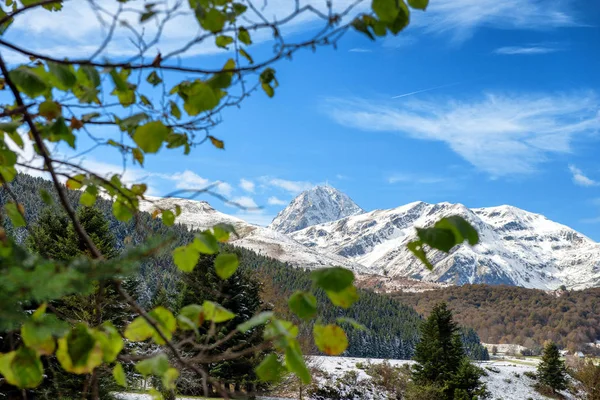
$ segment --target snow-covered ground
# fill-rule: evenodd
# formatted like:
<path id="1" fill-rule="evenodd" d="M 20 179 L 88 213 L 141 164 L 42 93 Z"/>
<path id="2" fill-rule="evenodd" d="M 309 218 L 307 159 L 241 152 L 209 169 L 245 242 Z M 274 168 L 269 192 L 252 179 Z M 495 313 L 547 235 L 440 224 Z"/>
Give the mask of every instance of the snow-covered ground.
<path id="1" fill-rule="evenodd" d="M 525 376 L 524 372 L 536 372 L 535 360 L 528 361 L 506 359 L 506 360 L 484 362 L 476 363 L 489 375 L 483 378 L 491 395 L 490 400 L 525 400 L 529 399 L 540 400 L 548 399 L 535 391 L 533 387 L 535 381 Z M 356 365 L 375 364 L 385 361 L 380 359 L 372 359 L 341 357 L 332 357 L 320 356 L 311 358 L 310 365 L 334 376 L 340 376 L 351 370 L 357 371 L 360 379 L 367 379 L 368 375 Z M 412 365 L 415 361 L 403 360 L 386 360 L 393 366 Z M 580 399 L 565 392 L 565 399 Z"/>

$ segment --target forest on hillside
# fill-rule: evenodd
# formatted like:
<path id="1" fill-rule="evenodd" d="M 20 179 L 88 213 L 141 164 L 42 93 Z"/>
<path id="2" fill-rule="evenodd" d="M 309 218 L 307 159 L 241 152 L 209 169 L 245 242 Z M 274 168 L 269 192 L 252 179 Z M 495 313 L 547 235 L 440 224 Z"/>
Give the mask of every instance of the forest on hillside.
<path id="1" fill-rule="evenodd" d="M 341 317 L 351 318 L 368 328 L 363 330 L 346 323 L 344 327 L 350 340 L 346 356 L 400 359 L 410 359 L 419 340 L 419 328 L 423 318 L 412 308 L 395 299 L 366 290 L 360 290 L 360 299 L 347 310 L 332 306 L 323 291 L 316 291 L 319 306 L 318 315 L 323 321 L 332 322 Z M 310 271 L 288 265 L 245 249 L 225 244 L 227 251 L 237 253 L 240 260 L 240 268 L 248 270 L 262 283 L 261 294 L 264 303 L 273 305 L 274 310 L 290 319 L 294 319 L 287 306 L 287 297 L 296 290 L 307 290 L 311 288 Z M 174 265 L 169 250 L 141 262 L 140 277 L 137 281 L 137 297 L 142 305 L 151 306 L 160 303 L 175 307 L 181 286 L 181 273 Z M 147 213 L 140 213 L 137 220 L 124 223 L 116 220 L 111 213 L 112 203 L 98 198 L 96 205 L 109 221 L 110 229 L 116 237 L 116 249 L 122 249 L 129 245 L 141 243 L 149 236 L 156 235 L 166 239 L 171 238 L 170 249 L 192 240 L 193 234 L 185 226 L 178 224 L 168 227 Z M 20 173 L 12 184 L 12 189 L 18 197 L 24 199 L 27 220 L 33 225 L 37 222 L 43 210 L 49 207 L 37 195 L 42 188 L 52 193 L 50 182 Z M 490 356 L 480 344 L 478 336 L 468 324 L 461 331 L 466 354 L 475 359 L 486 359 Z M 301 333 L 306 351 L 315 353 L 316 349 L 310 340 L 310 326 L 305 326 Z M 7 233 L 24 242 L 28 232 L 23 228 L 14 229 L 7 225 Z M 72 204 L 77 204 L 80 192 L 68 191 Z M 0 206 L 7 202 L 7 194 L 0 190 Z"/>
<path id="2" fill-rule="evenodd" d="M 494 286 L 478 284 L 450 287 L 439 290 L 416 293 L 396 293 L 391 297 L 415 308 L 419 313 L 427 314 L 433 305 L 440 301 L 446 301 L 454 313 L 456 321 L 461 324 L 467 324 L 475 329 L 484 343 L 495 343 L 518 344 L 530 348 L 541 348 L 545 341 L 552 340 L 562 347 L 574 350 L 592 350 L 587 344 L 600 338 L 600 288 L 594 288 L 578 291 L 558 291 L 554 292 L 510 286 Z"/>

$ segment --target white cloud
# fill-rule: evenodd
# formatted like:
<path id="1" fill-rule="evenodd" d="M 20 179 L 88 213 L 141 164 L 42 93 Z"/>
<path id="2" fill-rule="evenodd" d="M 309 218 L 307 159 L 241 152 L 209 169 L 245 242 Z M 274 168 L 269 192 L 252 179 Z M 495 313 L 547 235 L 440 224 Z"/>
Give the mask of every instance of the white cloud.
<path id="1" fill-rule="evenodd" d="M 413 25 L 421 26 L 427 31 L 442 34 L 450 34 L 454 41 L 462 41 L 471 37 L 477 29 L 487 27 L 503 29 L 513 29 L 536 30 L 564 27 L 578 26 L 579 24 L 573 15 L 572 8 L 573 1 L 555 0 L 437 0 L 431 2 L 426 12 L 422 14 L 415 13 Z"/>
<path id="2" fill-rule="evenodd" d="M 248 208 L 254 208 L 258 209 L 258 206 L 254 200 L 254 199 L 248 196 L 240 196 L 232 199 L 232 201 L 238 204 L 243 207 Z"/>
<path id="3" fill-rule="evenodd" d="M 255 189 L 255 184 L 253 181 L 241 178 L 240 181 L 239 186 L 244 190 L 248 192 L 253 193 Z"/>
<path id="4" fill-rule="evenodd" d="M 600 183 L 586 176 L 582 171 L 582 170 L 573 165 L 569 165 L 569 171 L 570 171 L 572 175 L 572 179 L 575 184 L 588 187 L 591 186 L 596 186 Z"/>
<path id="5" fill-rule="evenodd" d="M 493 53 L 497 54 L 506 55 L 535 55 L 552 53 L 562 51 L 563 49 L 555 47 L 543 46 L 509 46 L 505 47 L 501 47 L 494 50 Z"/>
<path id="6" fill-rule="evenodd" d="M 276 196 L 270 196 L 267 201 L 269 205 L 278 205 L 278 206 L 282 205 L 286 205 L 290 202 L 277 198 Z"/>
<path id="7" fill-rule="evenodd" d="M 310 182 L 304 181 L 294 181 L 277 178 L 271 178 L 263 177 L 262 179 L 266 184 L 271 186 L 280 188 L 288 192 L 293 195 L 299 194 L 301 192 L 310 189 L 315 185 Z"/>
<path id="8" fill-rule="evenodd" d="M 165 179 L 171 180 L 176 182 L 176 188 L 181 189 L 200 189 L 205 187 L 209 185 L 210 181 L 208 179 L 204 178 L 189 170 L 184 171 L 173 174 L 162 174 L 159 176 Z"/>
<path id="9" fill-rule="evenodd" d="M 362 53 L 371 53 L 372 51 L 371 49 L 361 48 L 350 48 L 352 49 L 348 50 L 349 52 Z"/>
<path id="10" fill-rule="evenodd" d="M 226 197 L 230 197 L 231 196 L 233 191 L 233 187 L 229 183 L 223 182 L 219 182 L 215 189 L 216 192 Z"/>
<path id="11" fill-rule="evenodd" d="M 597 131 L 600 126 L 598 111 L 600 107 L 597 96 L 592 92 L 565 94 L 516 94 L 508 95 L 486 94 L 481 98 L 464 101 L 435 98 L 428 101 L 406 100 L 398 104 L 382 103 L 366 100 L 328 99 L 324 108 L 331 118 L 343 125 L 369 131 L 395 132 L 415 139 L 445 142 L 451 149 L 476 167 L 496 177 L 531 172 L 552 153 L 567 153 L 571 151 L 571 142 L 577 137 Z"/>
<path id="12" fill-rule="evenodd" d="M 446 180 L 445 178 L 433 176 L 424 176 L 416 174 L 404 173 L 397 173 L 392 175 L 387 178 L 388 183 L 392 184 L 401 183 L 431 184 L 435 184 L 443 182 Z"/>

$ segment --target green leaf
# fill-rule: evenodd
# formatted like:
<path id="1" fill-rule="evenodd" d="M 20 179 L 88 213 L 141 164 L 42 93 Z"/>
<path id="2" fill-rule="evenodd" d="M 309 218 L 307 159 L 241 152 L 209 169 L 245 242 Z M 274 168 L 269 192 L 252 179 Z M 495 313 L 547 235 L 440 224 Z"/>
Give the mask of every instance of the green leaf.
<path id="1" fill-rule="evenodd" d="M 135 369 L 141 374 L 145 376 L 153 375 L 158 376 L 163 376 L 167 371 L 170 368 L 168 358 L 163 352 L 153 357 L 141 361 L 136 364 Z"/>
<path id="2" fill-rule="evenodd" d="M 128 221 L 133 217 L 133 213 L 129 206 L 119 199 L 113 202 L 112 209 L 113 214 L 117 220 L 124 222 Z"/>
<path id="3" fill-rule="evenodd" d="M 140 316 L 138 316 L 129 324 L 125 330 L 124 334 L 125 338 L 131 341 L 136 342 L 144 341 L 152 337 L 153 332 L 153 328 Z"/>
<path id="4" fill-rule="evenodd" d="M 288 301 L 289 308 L 293 312 L 299 317 L 303 319 L 309 319 L 315 316 L 317 311 L 317 301 L 314 295 L 310 293 L 305 292 L 301 291 L 297 291 L 292 295 L 291 295 Z"/>
<path id="5" fill-rule="evenodd" d="M 79 200 L 80 204 L 81 204 L 88 207 L 92 207 L 95 203 L 97 198 L 97 194 L 94 194 L 91 190 L 87 190 L 86 191 L 82 193 Z M 96 192 L 97 193 L 97 189 Z"/>
<path id="6" fill-rule="evenodd" d="M 152 71 L 148 76 L 146 80 L 147 80 L 148 84 L 149 82 L 152 86 L 156 86 L 162 83 L 162 79 L 159 76 L 156 71 Z"/>
<path id="7" fill-rule="evenodd" d="M 43 202 L 47 205 L 52 205 L 54 202 L 53 198 L 50 194 L 49 192 L 44 189 L 40 189 L 40 196 Z"/>
<path id="8" fill-rule="evenodd" d="M 391 22 L 395 20 L 399 12 L 399 8 L 396 1 L 404 1 L 402 0 L 372 0 L 372 8 L 375 13 L 380 20 L 386 22 Z"/>
<path id="9" fill-rule="evenodd" d="M 194 239 L 193 244 L 198 251 L 203 254 L 214 254 L 218 253 L 219 249 L 217 241 L 215 237 L 209 231 L 205 231 L 196 234 Z"/>
<path id="10" fill-rule="evenodd" d="M 176 388 L 175 383 L 176 381 L 179 376 L 179 371 L 175 368 L 170 367 L 172 368 L 169 368 L 163 373 L 162 378 L 162 383 L 163 387 L 167 390 L 173 390 Z"/>
<path id="11" fill-rule="evenodd" d="M 234 318 L 235 314 L 216 303 L 209 301 L 204 301 L 202 306 L 204 315 L 206 320 L 211 321 L 218 323 L 225 322 Z"/>
<path id="12" fill-rule="evenodd" d="M 234 226 L 230 224 L 221 223 L 216 225 L 212 228 L 213 235 L 217 241 L 222 242 L 227 242 L 229 239 L 231 233 L 238 235 L 237 234 L 234 227 Z"/>
<path id="13" fill-rule="evenodd" d="M 171 115 L 177 119 L 180 119 L 181 117 L 181 112 L 178 106 L 174 101 L 170 101 L 170 111 Z"/>
<path id="14" fill-rule="evenodd" d="M 408 4 L 413 8 L 422 10 L 426 10 L 427 6 L 428 6 L 429 0 L 408 0 Z"/>
<path id="15" fill-rule="evenodd" d="M 348 308 L 358 300 L 359 296 L 355 286 L 352 285 L 339 292 L 330 291 L 326 291 L 327 295 L 333 304 L 339 307 Z"/>
<path id="16" fill-rule="evenodd" d="M 422 243 L 426 244 L 433 248 L 440 250 L 444 252 L 449 252 L 457 243 L 456 239 L 453 233 L 450 229 L 428 228 L 424 229 L 416 228 L 418 236 Z"/>
<path id="17" fill-rule="evenodd" d="M 246 29 L 242 27 L 238 31 L 238 40 L 247 45 L 253 44 L 252 43 L 252 41 L 248 32 L 247 29 Z"/>
<path id="18" fill-rule="evenodd" d="M 194 269 L 198 262 L 200 255 L 200 253 L 195 246 L 191 245 L 181 246 L 177 248 L 173 251 L 173 259 L 175 264 L 181 271 L 186 272 L 190 272 Z"/>
<path id="19" fill-rule="evenodd" d="M 19 90 L 26 94 L 28 97 L 34 98 L 42 94 L 47 90 L 47 86 L 44 80 L 31 68 L 21 66 L 9 72 L 9 78 L 15 83 Z"/>
<path id="20" fill-rule="evenodd" d="M 63 64 L 51 62 L 47 62 L 48 69 L 51 74 L 57 79 L 59 89 L 64 90 L 70 89 L 76 84 L 77 80 L 76 76 L 71 67 Z"/>
<path id="21" fill-rule="evenodd" d="M 60 116 L 62 111 L 61 110 L 61 106 L 57 103 L 53 101 L 46 100 L 40 104 L 38 110 L 38 114 L 42 116 L 48 120 L 48 121 L 53 120 Z"/>
<path id="22" fill-rule="evenodd" d="M 309 384 L 311 381 L 311 376 L 305 362 L 298 343 L 296 340 L 291 340 L 285 350 L 285 363 L 288 370 L 296 374 L 304 384 Z"/>
<path id="23" fill-rule="evenodd" d="M 283 366 L 279 360 L 277 354 L 273 353 L 267 355 L 255 369 L 256 374 L 259 379 L 264 382 L 276 382 L 280 380 L 283 370 Z"/>
<path id="24" fill-rule="evenodd" d="M 157 344 L 161 345 L 166 344 L 159 334 L 142 316 L 138 316 L 128 325 L 123 336 L 132 341 L 144 341 L 151 337 Z M 149 314 L 155 321 L 158 327 L 165 337 L 170 340 L 172 333 L 177 329 L 177 321 L 171 312 L 164 307 L 160 306 L 152 310 Z"/>
<path id="25" fill-rule="evenodd" d="M 83 186 L 85 178 L 85 174 L 78 174 L 68 179 L 66 183 L 66 187 L 71 190 L 75 190 L 79 189 Z"/>
<path id="26" fill-rule="evenodd" d="M 247 332 L 253 328 L 257 326 L 265 324 L 274 317 L 274 313 L 269 311 L 267 312 L 262 312 L 254 316 L 247 321 L 238 325 L 237 330 L 243 333 Z"/>
<path id="27" fill-rule="evenodd" d="M 225 280 L 232 276 L 236 271 L 239 265 L 239 261 L 236 254 L 228 253 L 220 253 L 216 258 L 214 263 L 215 267 L 216 273 L 221 279 Z"/>
<path id="28" fill-rule="evenodd" d="M 335 320 L 339 323 L 347 323 L 349 324 L 354 328 L 361 331 L 368 331 L 367 327 L 353 319 L 348 317 L 340 317 Z"/>
<path id="29" fill-rule="evenodd" d="M 245 51 L 244 49 L 240 48 L 238 51 L 240 54 L 241 55 L 248 60 L 249 63 L 252 64 L 254 63 L 254 61 L 250 54 Z"/>
<path id="30" fill-rule="evenodd" d="M 124 346 L 123 341 L 118 331 L 110 321 L 102 323 L 101 329 L 97 331 L 95 336 L 97 341 L 100 343 L 102 349 L 104 362 L 109 363 L 114 362 Z"/>
<path id="31" fill-rule="evenodd" d="M 467 221 L 463 217 L 455 215 L 444 218 L 435 223 L 434 227 L 440 229 L 447 229 L 451 230 L 454 235 L 457 244 L 461 243 L 467 240 L 470 245 L 472 246 L 476 245 L 479 241 L 479 237 L 477 232 L 475 228 Z"/>
<path id="32" fill-rule="evenodd" d="M 114 367 L 112 372 L 113 376 L 114 379 L 117 384 L 123 387 L 127 387 L 126 376 L 123 367 L 121 363 L 116 363 L 115 367 Z"/>
<path id="33" fill-rule="evenodd" d="M 193 304 L 185 306 L 181 309 L 178 318 L 181 317 L 183 318 L 184 326 L 180 325 L 184 330 L 188 330 L 196 328 L 202 325 L 205 321 L 205 317 L 203 311 L 203 307 L 197 304 Z M 191 323 L 191 326 L 188 324 Z"/>
<path id="34" fill-rule="evenodd" d="M 5 208 L 7 215 L 11 221 L 14 227 L 22 227 L 26 226 L 26 222 L 24 217 L 19 208 L 23 208 L 13 202 L 9 202 L 5 204 Z"/>
<path id="35" fill-rule="evenodd" d="M 204 111 L 212 110 L 214 108 L 218 105 L 220 100 L 216 95 L 214 90 L 210 86 L 205 83 L 200 81 L 197 81 L 185 88 L 184 92 L 187 97 L 184 101 L 184 109 L 190 116 L 194 116 Z"/>
<path id="36" fill-rule="evenodd" d="M 325 291 L 340 292 L 342 291 L 352 284 L 354 280 L 354 275 L 352 271 L 341 267 L 332 267 L 330 268 L 319 269 L 311 272 L 311 277 L 316 285 Z"/>
<path id="37" fill-rule="evenodd" d="M 221 31 L 223 28 L 226 20 L 226 16 L 215 8 L 211 8 L 200 21 L 201 26 L 205 29 L 214 33 Z"/>
<path id="38" fill-rule="evenodd" d="M 104 361 L 100 342 L 97 341 L 92 331 L 85 325 L 81 323 L 73 328 L 69 334 L 65 337 L 58 339 L 58 348 L 56 352 L 56 357 L 64 370 L 77 374 L 86 374 L 91 372 Z"/>
<path id="39" fill-rule="evenodd" d="M 313 330 L 314 341 L 320 351 L 331 356 L 337 356 L 342 354 L 348 347 L 348 340 L 346 334 L 342 328 L 334 324 L 325 325 L 315 324 Z"/>
<path id="40" fill-rule="evenodd" d="M 216 37 L 215 42 L 215 43 L 218 47 L 226 49 L 229 44 L 233 43 L 234 39 L 232 37 L 224 35 L 220 35 Z"/>
<path id="41" fill-rule="evenodd" d="M 167 226 L 171 226 L 174 225 L 175 221 L 175 216 L 173 212 L 169 210 L 163 210 L 162 213 L 162 219 L 163 223 Z"/>
<path id="42" fill-rule="evenodd" d="M 156 153 L 160 149 L 170 130 L 161 121 L 152 121 L 141 126 L 136 129 L 133 139 L 138 146 L 146 153 Z"/>
<path id="43" fill-rule="evenodd" d="M 84 85 L 90 87 L 95 88 L 99 86 L 101 82 L 100 76 L 96 68 L 92 66 L 88 65 L 82 65 L 79 69 L 83 75 L 78 76 L 78 81 Z"/>
<path id="44" fill-rule="evenodd" d="M 5 378 L 8 383 L 20 388 L 35 388 L 43 381 L 43 367 L 40 359 L 34 350 L 25 347 L 21 347 L 16 351 L 5 354 L 0 356 L 0 372 Z"/>
<path id="45" fill-rule="evenodd" d="M 423 244 L 420 240 L 416 240 L 408 243 L 407 248 L 420 260 L 424 263 L 429 270 L 433 270 L 433 265 L 428 261 L 426 253 Z"/>

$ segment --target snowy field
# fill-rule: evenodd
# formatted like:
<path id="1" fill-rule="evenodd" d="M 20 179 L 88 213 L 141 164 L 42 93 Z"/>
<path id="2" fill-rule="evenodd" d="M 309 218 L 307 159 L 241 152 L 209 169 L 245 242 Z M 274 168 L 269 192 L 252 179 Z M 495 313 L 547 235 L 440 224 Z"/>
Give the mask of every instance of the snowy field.
<path id="1" fill-rule="evenodd" d="M 521 360 L 504 359 L 476 363 L 489 375 L 483 378 L 491 395 L 490 400 L 544 400 L 548 398 L 537 393 L 533 388 L 535 382 L 523 374 L 527 372 L 536 372 L 535 361 L 530 362 Z M 374 359 L 343 357 L 314 356 L 310 358 L 309 363 L 311 367 L 321 370 L 331 376 L 342 376 L 345 372 L 355 370 L 361 380 L 369 378 L 365 371 L 357 367 L 357 365 L 376 364 L 383 362 L 383 359 Z M 126 393 L 121 393 L 117 397 L 122 400 L 151 400 L 150 395 Z M 386 360 L 393 366 L 412 365 L 414 361 L 404 360 Z M 566 399 L 575 400 L 582 398 L 563 393 Z M 179 400 L 190 400 L 199 398 L 178 397 Z"/>

